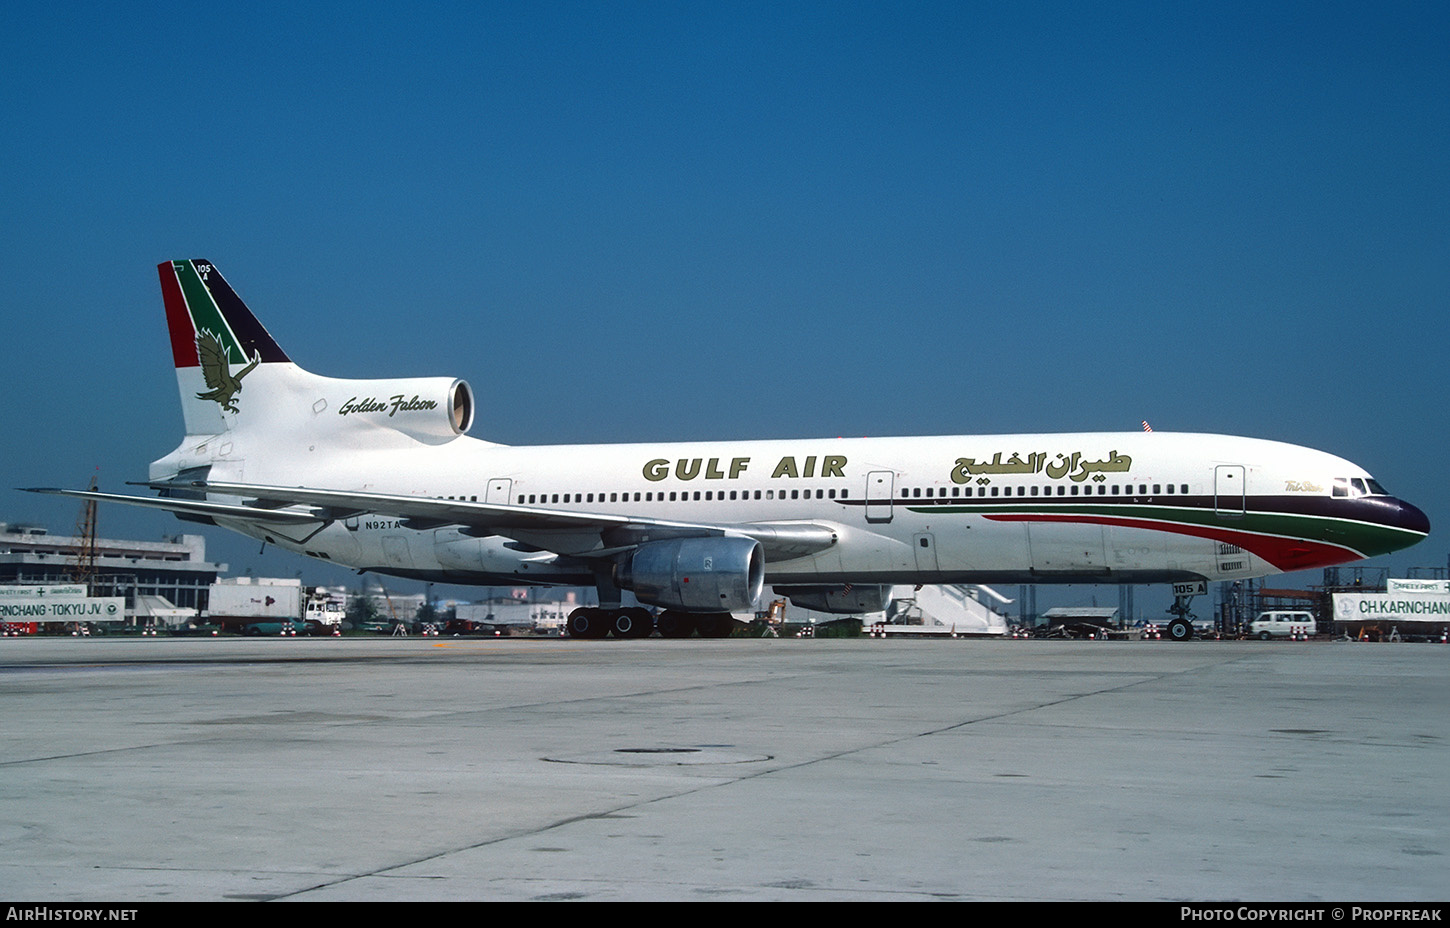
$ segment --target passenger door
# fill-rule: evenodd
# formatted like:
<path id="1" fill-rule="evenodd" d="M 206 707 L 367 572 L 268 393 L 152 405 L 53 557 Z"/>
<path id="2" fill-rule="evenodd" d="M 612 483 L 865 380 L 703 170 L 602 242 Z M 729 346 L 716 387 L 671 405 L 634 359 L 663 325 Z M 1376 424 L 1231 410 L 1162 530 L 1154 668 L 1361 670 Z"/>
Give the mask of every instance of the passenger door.
<path id="1" fill-rule="evenodd" d="M 1217 465 L 1214 472 L 1215 498 L 1215 513 L 1221 517 L 1235 518 L 1243 516 L 1245 511 L 1245 467 L 1241 465 Z"/>
<path id="2" fill-rule="evenodd" d="M 867 474 L 865 517 L 868 523 L 889 523 L 893 516 L 894 471 L 873 471 Z"/>

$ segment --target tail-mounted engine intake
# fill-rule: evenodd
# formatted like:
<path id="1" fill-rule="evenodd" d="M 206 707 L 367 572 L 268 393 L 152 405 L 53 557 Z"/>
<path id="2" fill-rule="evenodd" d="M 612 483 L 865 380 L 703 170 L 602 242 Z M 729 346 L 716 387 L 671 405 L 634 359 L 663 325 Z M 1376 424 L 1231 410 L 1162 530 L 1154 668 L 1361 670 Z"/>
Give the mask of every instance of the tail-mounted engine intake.
<path id="1" fill-rule="evenodd" d="M 631 591 L 644 604 L 693 612 L 727 612 L 753 609 L 763 589 L 764 561 L 761 545 L 753 539 L 733 537 L 704 537 L 656 541 L 641 545 L 621 564 L 616 574 L 617 586 Z"/>
<path id="2" fill-rule="evenodd" d="M 449 441 L 467 432 L 473 422 L 475 407 L 472 390 L 466 381 L 449 378 L 415 378 L 399 380 L 334 381 L 330 383 L 326 400 L 318 402 L 321 415 L 333 417 L 335 424 L 360 425 L 392 429 L 429 444 L 438 444 Z"/>

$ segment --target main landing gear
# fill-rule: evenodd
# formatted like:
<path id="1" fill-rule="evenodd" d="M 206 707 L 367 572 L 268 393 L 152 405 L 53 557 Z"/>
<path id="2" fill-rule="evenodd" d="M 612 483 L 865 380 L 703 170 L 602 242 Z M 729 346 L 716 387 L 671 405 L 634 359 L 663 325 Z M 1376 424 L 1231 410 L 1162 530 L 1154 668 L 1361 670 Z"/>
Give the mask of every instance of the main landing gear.
<path id="1" fill-rule="evenodd" d="M 566 625 L 570 637 L 589 639 L 601 639 L 611 634 L 617 638 L 645 638 L 657 629 L 664 638 L 684 638 L 696 633 L 703 638 L 727 638 L 735 625 L 734 620 L 729 613 L 690 613 L 672 610 L 663 611 L 656 619 L 648 610 L 639 607 L 625 608 L 581 607 L 570 613 Z"/>
<path id="2" fill-rule="evenodd" d="M 722 638 L 729 637 L 736 623 L 730 613 L 692 613 L 670 610 L 661 613 L 656 620 L 656 625 L 662 637 L 671 638 L 685 638 L 690 636 L 692 632 L 703 638 Z"/>

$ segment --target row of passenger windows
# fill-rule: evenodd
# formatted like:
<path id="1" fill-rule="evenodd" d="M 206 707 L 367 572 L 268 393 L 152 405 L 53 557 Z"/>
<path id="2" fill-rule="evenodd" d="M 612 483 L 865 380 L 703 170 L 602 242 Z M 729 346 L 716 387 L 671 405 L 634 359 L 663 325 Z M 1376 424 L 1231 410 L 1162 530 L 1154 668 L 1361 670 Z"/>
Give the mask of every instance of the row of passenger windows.
<path id="1" fill-rule="evenodd" d="M 722 490 L 618 492 L 604 493 L 518 494 L 518 505 L 540 505 L 589 503 L 705 501 L 831 499 L 845 500 L 850 498 L 848 490 L 831 488 L 809 490 Z M 1185 495 L 1189 493 L 1189 485 L 1159 484 L 1081 486 L 1077 485 L 997 487 L 951 487 L 901 488 L 898 499 L 996 497 L 1107 496 Z"/>
<path id="2" fill-rule="evenodd" d="M 1074 484 L 1070 486 L 1056 486 L 978 487 L 975 493 L 976 497 L 1016 496 L 1020 497 L 1097 495 L 1134 496 L 1189 494 L 1189 485 L 1156 484 L 1118 485 L 1081 486 Z M 932 498 L 948 497 L 948 487 L 927 488 L 902 488 L 899 499 Z M 954 487 L 950 487 L 950 497 L 970 497 L 974 495 L 972 487 Z"/>
<path id="3" fill-rule="evenodd" d="M 670 491 L 656 491 L 612 493 L 518 494 L 518 505 L 621 502 L 708 501 L 779 499 L 849 499 L 849 494 L 846 489 L 810 489 L 736 491 L 738 490 Z"/>

